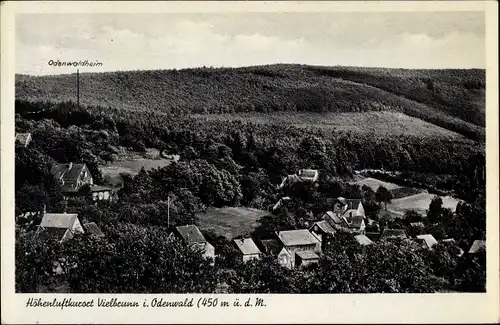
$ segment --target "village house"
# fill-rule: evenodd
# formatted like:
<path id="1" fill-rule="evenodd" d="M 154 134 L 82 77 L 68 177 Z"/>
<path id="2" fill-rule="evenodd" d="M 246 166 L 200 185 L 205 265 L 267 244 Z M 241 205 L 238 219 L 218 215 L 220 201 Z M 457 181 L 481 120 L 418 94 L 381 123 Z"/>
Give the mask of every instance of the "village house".
<path id="1" fill-rule="evenodd" d="M 384 229 L 379 239 L 380 240 L 384 240 L 388 238 L 398 238 L 407 239 L 408 237 L 404 229 Z"/>
<path id="2" fill-rule="evenodd" d="M 93 185 L 93 181 L 92 176 L 85 163 L 74 163 L 70 162 L 68 163 L 58 163 L 51 167 L 51 172 L 55 178 L 60 183 L 61 187 L 61 192 L 66 196 L 73 195 L 77 194 L 80 189 L 85 185 Z"/>
<path id="3" fill-rule="evenodd" d="M 182 226 L 175 227 L 173 231 L 173 235 L 187 245 L 193 246 L 200 249 L 204 258 L 209 258 L 213 262 L 210 264 L 214 265 L 215 261 L 215 250 L 214 246 L 209 243 L 205 238 L 196 225 L 186 225 Z"/>
<path id="4" fill-rule="evenodd" d="M 327 221 L 323 220 L 314 223 L 309 230 L 318 240 L 322 242 L 325 235 L 329 234 L 333 236 L 335 234 L 335 230 Z"/>
<path id="5" fill-rule="evenodd" d="M 310 169 L 302 169 L 298 171 L 298 176 L 304 181 L 316 182 L 317 181 L 319 177 L 319 173 L 318 170 Z"/>
<path id="6" fill-rule="evenodd" d="M 300 265 L 301 259 L 296 260 L 296 254 L 299 252 L 310 252 L 317 255 L 321 252 L 321 244 L 319 240 L 306 229 L 301 229 L 299 230 L 292 230 L 276 232 L 277 237 L 281 243 L 282 248 L 278 255 L 278 262 L 283 266 L 292 269 Z M 308 259 L 312 256 L 310 253 Z"/>
<path id="7" fill-rule="evenodd" d="M 90 187 L 90 191 L 92 196 L 93 201 L 112 201 L 116 198 L 116 194 L 114 189 L 98 185 L 93 185 Z"/>
<path id="8" fill-rule="evenodd" d="M 23 147 L 27 147 L 28 146 L 32 139 L 31 133 L 16 133 L 15 138 L 15 142 L 23 146 Z"/>
<path id="9" fill-rule="evenodd" d="M 281 183 L 278 187 L 280 189 L 285 188 L 283 187 L 289 186 L 297 182 L 302 182 L 306 181 L 311 182 L 315 182 L 319 179 L 319 174 L 318 170 L 308 169 L 300 169 L 297 174 L 293 174 L 289 175 L 283 179 Z"/>
<path id="10" fill-rule="evenodd" d="M 468 253 L 471 254 L 475 254 L 484 253 L 486 250 L 486 241 L 484 240 L 475 240 Z"/>
<path id="11" fill-rule="evenodd" d="M 84 223 L 83 228 L 85 229 L 86 233 L 96 237 L 105 237 L 105 235 L 95 222 Z"/>
<path id="12" fill-rule="evenodd" d="M 431 250 L 434 245 L 438 244 L 438 241 L 430 234 L 426 234 L 422 235 L 417 235 L 416 237 L 416 241 L 424 248 Z"/>
<path id="13" fill-rule="evenodd" d="M 329 211 L 324 214 L 322 219 L 326 221 L 333 228 L 350 232 L 356 234 L 364 234 L 366 229 L 364 208 L 360 199 L 346 199 L 339 196 L 334 205 L 333 211 Z"/>
<path id="14" fill-rule="evenodd" d="M 242 238 L 240 239 L 234 239 L 233 242 L 237 249 L 239 250 L 240 254 L 239 256 L 242 262 L 246 262 L 252 259 L 259 259 L 261 254 L 261 252 L 255 243 L 252 238 Z"/>
<path id="15" fill-rule="evenodd" d="M 291 199 L 291 198 L 287 196 L 288 197 L 283 197 L 272 207 L 272 211 L 274 211 L 283 206 L 285 203 L 290 201 Z"/>
<path id="16" fill-rule="evenodd" d="M 295 263 L 296 263 L 296 267 L 302 267 L 300 268 L 306 267 L 313 264 L 317 264 L 319 261 L 319 255 L 314 252 L 310 251 L 298 251 L 300 252 L 296 252 Z"/>
<path id="17" fill-rule="evenodd" d="M 42 220 L 38 228 L 36 233 L 42 237 L 54 239 L 62 243 L 73 238 L 75 234 L 81 234 L 85 232 L 78 218 L 78 214 L 56 213 L 44 213 Z"/>

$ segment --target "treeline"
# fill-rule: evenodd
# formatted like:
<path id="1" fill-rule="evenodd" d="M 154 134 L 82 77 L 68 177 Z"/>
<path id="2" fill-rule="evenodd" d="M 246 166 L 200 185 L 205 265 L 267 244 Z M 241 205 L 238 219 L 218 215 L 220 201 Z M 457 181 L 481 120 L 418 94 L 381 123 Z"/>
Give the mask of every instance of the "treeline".
<path id="1" fill-rule="evenodd" d="M 485 112 L 484 107 L 485 76 L 483 70 L 401 70 L 381 69 L 329 68 L 289 65 L 275 65 L 232 69 L 214 69 L 206 68 L 160 71 L 139 71 L 81 74 L 80 79 L 81 100 L 83 104 L 98 106 L 112 106 L 121 110 L 154 111 L 171 114 L 253 112 L 293 111 L 312 112 L 356 112 L 389 110 L 402 112 L 456 132 L 475 140 L 484 141 Z M 76 100 L 76 75 L 38 77 L 16 76 L 16 98 L 27 101 L 49 101 L 56 102 Z"/>

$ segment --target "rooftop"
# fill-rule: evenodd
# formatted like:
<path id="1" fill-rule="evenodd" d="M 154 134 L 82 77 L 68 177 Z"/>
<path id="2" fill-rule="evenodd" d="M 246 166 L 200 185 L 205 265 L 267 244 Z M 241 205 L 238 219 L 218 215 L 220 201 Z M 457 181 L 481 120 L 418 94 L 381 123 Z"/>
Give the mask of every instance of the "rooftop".
<path id="1" fill-rule="evenodd" d="M 183 226 L 179 226 L 175 228 L 184 241 L 189 244 L 199 243 L 203 243 L 207 242 L 205 238 L 196 225 L 185 225 Z"/>
<path id="2" fill-rule="evenodd" d="M 484 240 L 475 240 L 469 251 L 469 254 L 474 254 L 484 252 L 486 251 L 486 241 Z"/>
<path id="3" fill-rule="evenodd" d="M 277 232 L 278 239 L 280 239 L 284 246 L 290 246 L 309 245 L 316 244 L 320 241 L 314 237 L 307 229 L 302 229 L 298 230 L 292 230 Z"/>
<path id="4" fill-rule="evenodd" d="M 425 234 L 423 235 L 416 235 L 417 239 L 423 240 L 428 248 L 431 248 L 439 242 L 430 234 Z"/>
<path id="5" fill-rule="evenodd" d="M 40 224 L 41 227 L 46 228 L 62 228 L 67 229 L 71 227 L 74 223 L 78 216 L 78 214 L 56 213 L 45 213 Z"/>
<path id="6" fill-rule="evenodd" d="M 246 238 L 242 239 L 234 239 L 233 241 L 237 247 L 242 253 L 244 255 L 248 255 L 259 254 L 261 253 L 252 238 Z"/>
<path id="7" fill-rule="evenodd" d="M 91 222 L 83 225 L 83 227 L 86 231 L 92 235 L 94 235 L 100 237 L 104 237 L 105 235 L 97 225 L 95 222 Z"/>
<path id="8" fill-rule="evenodd" d="M 359 235 L 355 236 L 356 241 L 358 241 L 358 243 L 364 246 L 371 245 L 373 244 L 373 241 L 365 235 Z"/>
<path id="9" fill-rule="evenodd" d="M 316 260 L 320 258 L 317 254 L 311 251 L 298 251 L 300 252 L 296 252 L 296 255 L 300 257 L 303 260 Z"/>

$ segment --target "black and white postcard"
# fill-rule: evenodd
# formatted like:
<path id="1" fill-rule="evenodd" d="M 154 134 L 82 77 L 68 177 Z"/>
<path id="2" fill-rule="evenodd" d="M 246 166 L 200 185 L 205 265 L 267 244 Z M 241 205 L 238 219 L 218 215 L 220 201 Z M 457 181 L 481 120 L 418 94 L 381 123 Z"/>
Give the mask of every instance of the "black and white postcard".
<path id="1" fill-rule="evenodd" d="M 379 2 L 8 2 L 2 3 L 1 155 L 2 249 L 2 323 L 294 323 L 495 322 L 499 320 L 498 207 L 498 5 L 495 1 Z"/>

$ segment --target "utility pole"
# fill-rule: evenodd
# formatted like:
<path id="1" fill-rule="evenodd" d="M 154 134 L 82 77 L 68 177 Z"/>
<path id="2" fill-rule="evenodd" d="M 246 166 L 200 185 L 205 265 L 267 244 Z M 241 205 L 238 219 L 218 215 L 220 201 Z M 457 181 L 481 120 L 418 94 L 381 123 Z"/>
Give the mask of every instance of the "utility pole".
<path id="1" fill-rule="evenodd" d="M 77 69 L 77 107 L 78 111 L 80 107 L 80 101 L 79 84 L 79 69 Z"/>
<path id="2" fill-rule="evenodd" d="M 170 197 L 168 193 L 167 200 L 167 229 L 171 228 L 170 227 Z"/>

